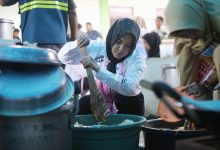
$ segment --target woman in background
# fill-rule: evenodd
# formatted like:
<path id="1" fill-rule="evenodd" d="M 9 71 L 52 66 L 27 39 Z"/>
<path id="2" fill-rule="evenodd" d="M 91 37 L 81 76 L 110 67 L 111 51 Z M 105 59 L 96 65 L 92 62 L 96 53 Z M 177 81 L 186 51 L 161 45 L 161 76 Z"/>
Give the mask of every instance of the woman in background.
<path id="1" fill-rule="evenodd" d="M 143 36 L 142 37 L 144 44 L 144 46 L 148 54 L 148 58 L 153 57 L 160 57 L 160 47 L 161 41 L 159 35 L 155 32 L 150 32 L 152 33 L 147 33 Z"/>

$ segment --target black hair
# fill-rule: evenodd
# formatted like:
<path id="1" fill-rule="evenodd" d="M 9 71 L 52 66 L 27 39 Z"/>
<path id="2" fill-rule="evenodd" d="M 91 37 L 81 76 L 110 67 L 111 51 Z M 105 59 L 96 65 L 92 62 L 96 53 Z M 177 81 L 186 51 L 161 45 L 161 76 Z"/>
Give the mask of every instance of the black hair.
<path id="1" fill-rule="evenodd" d="M 149 44 L 150 48 L 150 50 L 148 52 L 148 57 L 159 57 L 160 55 L 160 47 L 159 47 L 161 43 L 161 41 L 159 36 L 156 32 L 152 32 L 150 33 L 146 33 L 146 34 L 142 36 L 142 40 L 143 39 Z"/>
<path id="2" fill-rule="evenodd" d="M 156 19 L 160 20 L 162 23 L 164 20 L 162 16 L 161 16 L 157 16 Z"/>
<path id="3" fill-rule="evenodd" d="M 13 32 L 19 32 L 19 29 L 15 28 Z"/>
<path id="4" fill-rule="evenodd" d="M 78 29 L 81 29 L 82 27 L 82 25 L 78 23 Z"/>

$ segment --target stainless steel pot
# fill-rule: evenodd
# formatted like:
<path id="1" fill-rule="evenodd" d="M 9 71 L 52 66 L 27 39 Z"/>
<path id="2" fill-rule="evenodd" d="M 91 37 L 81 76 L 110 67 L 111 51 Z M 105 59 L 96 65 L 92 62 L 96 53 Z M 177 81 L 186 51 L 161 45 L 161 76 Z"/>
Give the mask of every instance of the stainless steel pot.
<path id="1" fill-rule="evenodd" d="M 6 117 L 0 116 L 0 149 L 3 150 L 60 150 L 72 150 L 72 133 L 70 127 L 72 117 L 71 112 L 72 106 L 70 106 L 51 112 L 40 115 L 33 116 L 19 117 Z"/>
<path id="2" fill-rule="evenodd" d="M 164 81 L 173 87 L 178 87 L 179 85 L 179 77 L 177 69 L 175 64 L 163 64 L 161 65 L 162 69 L 162 77 L 163 81 Z"/>
<path id="3" fill-rule="evenodd" d="M 77 105 L 68 105 L 74 91 L 74 86 L 70 78 L 66 75 L 61 67 L 53 65 L 44 65 L 21 63 L 10 63 L 4 62 L 0 64 L 0 106 L 0 150 L 68 150 L 72 150 L 72 134 L 70 127 L 72 115 L 71 110 Z"/>
<path id="4" fill-rule="evenodd" d="M 6 40 L 13 39 L 13 22 L 14 21 L 10 20 L 4 18 L 0 18 L 0 39 L 4 39 Z"/>

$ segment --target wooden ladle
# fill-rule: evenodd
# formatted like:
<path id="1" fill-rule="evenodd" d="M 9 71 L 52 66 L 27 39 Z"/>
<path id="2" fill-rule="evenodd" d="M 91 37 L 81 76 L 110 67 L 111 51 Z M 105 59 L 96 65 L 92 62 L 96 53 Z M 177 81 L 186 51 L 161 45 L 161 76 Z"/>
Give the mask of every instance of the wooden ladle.
<path id="1" fill-rule="evenodd" d="M 105 121 L 109 113 L 109 111 L 105 100 L 102 94 L 99 90 L 96 84 L 93 73 L 91 68 L 89 67 L 90 68 L 86 68 L 87 75 L 88 77 L 88 81 L 90 89 L 90 102 L 92 113 L 93 114 L 95 119 L 98 123 L 101 122 Z M 85 47 L 82 47 L 81 50 L 83 57 L 87 57 L 88 55 Z"/>

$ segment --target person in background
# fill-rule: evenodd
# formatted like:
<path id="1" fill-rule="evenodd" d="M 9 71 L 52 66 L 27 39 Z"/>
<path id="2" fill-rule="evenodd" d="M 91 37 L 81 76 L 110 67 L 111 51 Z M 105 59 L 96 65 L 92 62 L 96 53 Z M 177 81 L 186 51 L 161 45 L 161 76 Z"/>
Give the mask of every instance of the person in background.
<path id="1" fill-rule="evenodd" d="M 20 41 L 19 34 L 19 29 L 15 28 L 13 32 L 13 39 L 16 39 Z"/>
<path id="2" fill-rule="evenodd" d="M 92 40 L 96 40 L 97 38 L 101 38 L 102 40 L 102 38 L 101 34 L 97 31 L 93 29 L 92 24 L 89 22 L 87 22 L 86 25 L 87 32 L 87 36 Z"/>
<path id="3" fill-rule="evenodd" d="M 54 50 L 58 52 L 61 47 L 67 42 L 67 33 L 68 17 L 71 31 L 70 40 L 75 40 L 75 34 L 77 26 L 77 18 L 75 10 L 76 6 L 73 0 L 41 1 L 36 2 L 35 0 L 1 0 L 1 6 L 9 6 L 19 2 L 19 12 L 21 15 L 21 23 L 22 39 L 24 43 L 26 41 L 33 44 L 37 44 L 37 46 L 44 48 L 49 48 Z"/>
<path id="4" fill-rule="evenodd" d="M 166 20 L 169 26 L 170 34 L 176 38 L 175 40 L 176 50 L 179 55 L 177 65 L 180 75 L 180 85 L 186 86 L 185 90 L 191 95 L 195 95 L 196 99 L 203 100 L 207 100 L 212 99 L 212 94 L 215 89 L 216 85 L 220 82 L 220 42 L 220 27 L 219 29 L 220 14 L 219 10 L 220 4 L 217 0 L 210 1 L 210 4 L 203 1 L 198 2 L 197 0 L 193 0 L 189 1 L 185 0 L 181 1 L 170 0 L 165 11 Z M 216 99 L 220 99 L 219 97 Z"/>
<path id="5" fill-rule="evenodd" d="M 138 48 L 142 53 L 146 59 L 147 57 L 148 59 L 148 55 L 147 52 L 144 47 L 144 42 L 143 44 L 142 36 L 147 33 L 147 30 L 144 18 L 140 16 L 135 16 L 131 18 L 133 19 L 131 20 L 133 20 L 139 25 L 140 29 L 140 35 L 138 41 L 138 46 L 141 48 Z"/>
<path id="6" fill-rule="evenodd" d="M 81 37 L 79 36 L 85 35 L 87 34 L 80 29 L 82 29 L 82 25 L 78 23 L 78 27 L 77 25 L 78 29 L 76 33 L 76 39 L 79 39 Z"/>
<path id="7" fill-rule="evenodd" d="M 148 58 L 153 57 L 160 57 L 160 47 L 161 41 L 159 35 L 155 32 L 150 32 L 152 33 L 147 33 L 144 35 L 142 37 L 145 49 L 146 49 L 148 56 Z"/>
<path id="8" fill-rule="evenodd" d="M 146 66 L 145 59 L 139 50 L 135 49 L 140 33 L 140 29 L 136 22 L 133 21 L 133 20 L 126 18 L 116 20 L 109 30 L 107 35 L 106 42 L 99 40 L 91 40 L 88 46 L 89 40 L 87 37 L 81 37 L 77 45 L 77 41 L 67 43 L 63 46 L 58 54 L 58 57 L 62 63 L 67 64 L 73 64 L 82 63 L 85 68 L 91 67 L 95 73 L 96 83 L 98 87 L 102 93 L 106 101 L 108 107 L 111 113 L 118 113 L 129 114 L 144 115 L 145 110 L 144 103 L 144 99 L 139 82 L 143 77 Z M 79 101 L 79 114 L 91 114 L 90 99 L 89 95 L 82 97 Z M 77 47 L 82 47 L 88 45 L 86 49 L 89 55 L 88 57 L 83 58 L 79 48 Z"/>
<path id="9" fill-rule="evenodd" d="M 140 16 L 135 16 L 131 18 L 139 25 L 140 29 L 140 37 L 141 37 L 145 34 L 147 33 L 147 29 L 144 18 Z"/>
<path id="10" fill-rule="evenodd" d="M 164 21 L 164 20 L 162 16 L 157 16 L 155 22 L 156 27 L 153 31 L 152 29 L 152 32 L 156 32 L 160 37 L 161 40 L 164 39 L 165 35 L 167 34 L 163 28 L 162 29 L 162 25 Z"/>
<path id="11" fill-rule="evenodd" d="M 73 82 L 74 80 L 75 90 L 74 96 L 76 96 L 78 95 L 79 97 L 85 95 L 87 93 L 88 89 L 88 84 L 86 76 L 87 76 L 86 71 L 83 67 L 82 64 L 66 64 L 65 67 L 65 71 L 71 78 Z M 82 28 L 81 24 L 78 23 L 78 29 L 76 33 L 76 39 L 79 40 L 81 36 L 85 36 L 87 34 L 80 29 Z"/>

